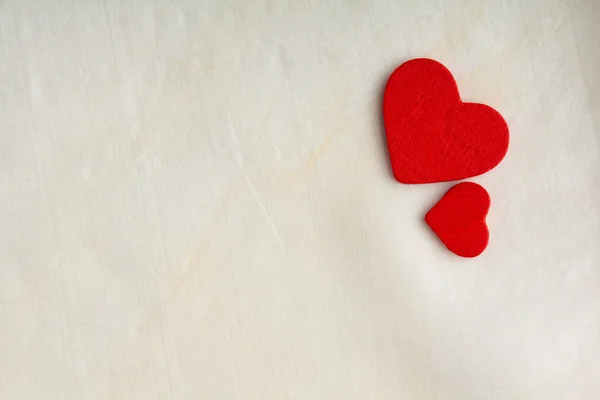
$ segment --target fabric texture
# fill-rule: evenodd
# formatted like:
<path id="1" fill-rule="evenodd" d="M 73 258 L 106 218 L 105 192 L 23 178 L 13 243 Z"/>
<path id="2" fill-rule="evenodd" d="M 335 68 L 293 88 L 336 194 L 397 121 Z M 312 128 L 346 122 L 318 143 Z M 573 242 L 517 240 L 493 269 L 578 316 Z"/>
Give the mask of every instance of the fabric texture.
<path id="1" fill-rule="evenodd" d="M 507 124 L 501 115 L 489 106 L 473 103 L 462 103 L 456 83 L 450 71 L 441 64 L 431 59 L 415 59 L 404 63 L 393 72 L 389 79 L 385 91 L 383 108 L 388 147 L 394 176 L 399 182 L 411 184 L 443 182 L 469 178 L 485 173 L 499 164 L 506 154 L 509 142 L 509 132 Z"/>

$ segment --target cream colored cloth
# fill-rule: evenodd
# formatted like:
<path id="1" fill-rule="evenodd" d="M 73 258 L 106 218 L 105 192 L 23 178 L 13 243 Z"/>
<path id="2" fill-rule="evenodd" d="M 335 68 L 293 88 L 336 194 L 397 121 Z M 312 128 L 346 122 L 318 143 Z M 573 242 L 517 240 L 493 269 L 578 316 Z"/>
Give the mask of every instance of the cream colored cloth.
<path id="1" fill-rule="evenodd" d="M 205 0 L 4 0 L 0 6 L 0 399 L 501 399 L 600 399 L 600 2 L 593 0 L 337 1 Z M 488 103 L 502 113 L 511 127 L 511 145 L 505 161 L 486 175 L 473 179 L 489 190 L 493 203 L 488 219 L 492 239 L 484 255 L 470 261 L 449 253 L 422 221 L 424 214 L 451 185 L 406 186 L 393 181 L 384 140 L 381 110 L 383 84 L 396 66 L 413 57 L 434 57 L 454 73 L 464 100 Z"/>

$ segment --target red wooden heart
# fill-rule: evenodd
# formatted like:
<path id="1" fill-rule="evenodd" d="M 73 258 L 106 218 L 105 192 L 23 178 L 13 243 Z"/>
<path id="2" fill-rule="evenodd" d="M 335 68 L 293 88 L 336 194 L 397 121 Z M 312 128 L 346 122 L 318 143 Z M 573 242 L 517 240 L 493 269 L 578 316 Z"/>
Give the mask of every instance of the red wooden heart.
<path id="1" fill-rule="evenodd" d="M 491 204 L 489 193 L 481 186 L 471 182 L 464 182 L 452 187 L 432 209 L 426 214 L 425 219 L 427 223 L 449 250 L 462 257 L 476 257 L 484 251 L 489 241 L 489 233 L 485 219 Z"/>
<path id="2" fill-rule="evenodd" d="M 414 59 L 403 64 L 394 71 L 389 79 L 385 90 L 383 108 L 387 140 L 394 176 L 400 182 L 410 184 L 432 183 L 465 179 L 485 173 L 500 163 L 507 151 L 509 140 L 509 132 L 507 124 L 499 113 L 487 105 L 462 102 L 453 75 L 441 64 L 431 59 Z"/>

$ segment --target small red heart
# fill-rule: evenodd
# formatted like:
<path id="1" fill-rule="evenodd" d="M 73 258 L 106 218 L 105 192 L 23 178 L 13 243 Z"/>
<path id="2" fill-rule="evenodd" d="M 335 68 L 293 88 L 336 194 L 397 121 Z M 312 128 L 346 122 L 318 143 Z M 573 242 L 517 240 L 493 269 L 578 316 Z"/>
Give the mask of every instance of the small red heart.
<path id="1" fill-rule="evenodd" d="M 394 71 L 389 79 L 385 90 L 383 108 L 386 133 L 394 176 L 400 182 L 410 184 L 432 183 L 465 179 L 485 173 L 499 164 L 507 152 L 509 141 L 509 130 L 506 122 L 498 112 L 487 105 L 472 103 L 465 103 L 461 101 L 457 85 L 450 71 L 441 64 L 431 59 L 414 59 L 403 64 Z"/>
<path id="2" fill-rule="evenodd" d="M 481 254 L 487 246 L 489 239 L 489 232 L 485 221 L 491 202 L 488 192 L 480 185 L 470 182 L 464 182 L 452 187 L 432 209 L 426 214 L 425 219 L 427 223 L 449 250 L 462 257 L 475 257 Z"/>

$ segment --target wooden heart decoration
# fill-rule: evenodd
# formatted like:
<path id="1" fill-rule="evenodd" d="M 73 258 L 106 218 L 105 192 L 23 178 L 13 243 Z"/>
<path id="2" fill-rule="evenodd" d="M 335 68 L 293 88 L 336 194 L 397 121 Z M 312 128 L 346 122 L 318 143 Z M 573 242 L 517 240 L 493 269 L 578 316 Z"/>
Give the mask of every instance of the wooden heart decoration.
<path id="1" fill-rule="evenodd" d="M 470 182 L 465 182 L 452 187 L 432 209 L 426 214 L 425 219 L 427 223 L 449 250 L 462 257 L 475 257 L 481 254 L 487 246 L 489 239 L 489 233 L 486 223 L 486 218 L 491 202 L 488 192 L 480 185 Z"/>
<path id="2" fill-rule="evenodd" d="M 509 130 L 506 122 L 497 111 L 487 105 L 461 102 L 457 85 L 450 71 L 436 61 L 428 59 L 414 59 L 403 64 L 392 73 L 385 88 L 383 109 L 388 148 L 395 178 L 401 183 L 416 184 L 441 182 L 465 179 L 485 173 L 499 164 L 507 152 L 509 141 Z"/>

